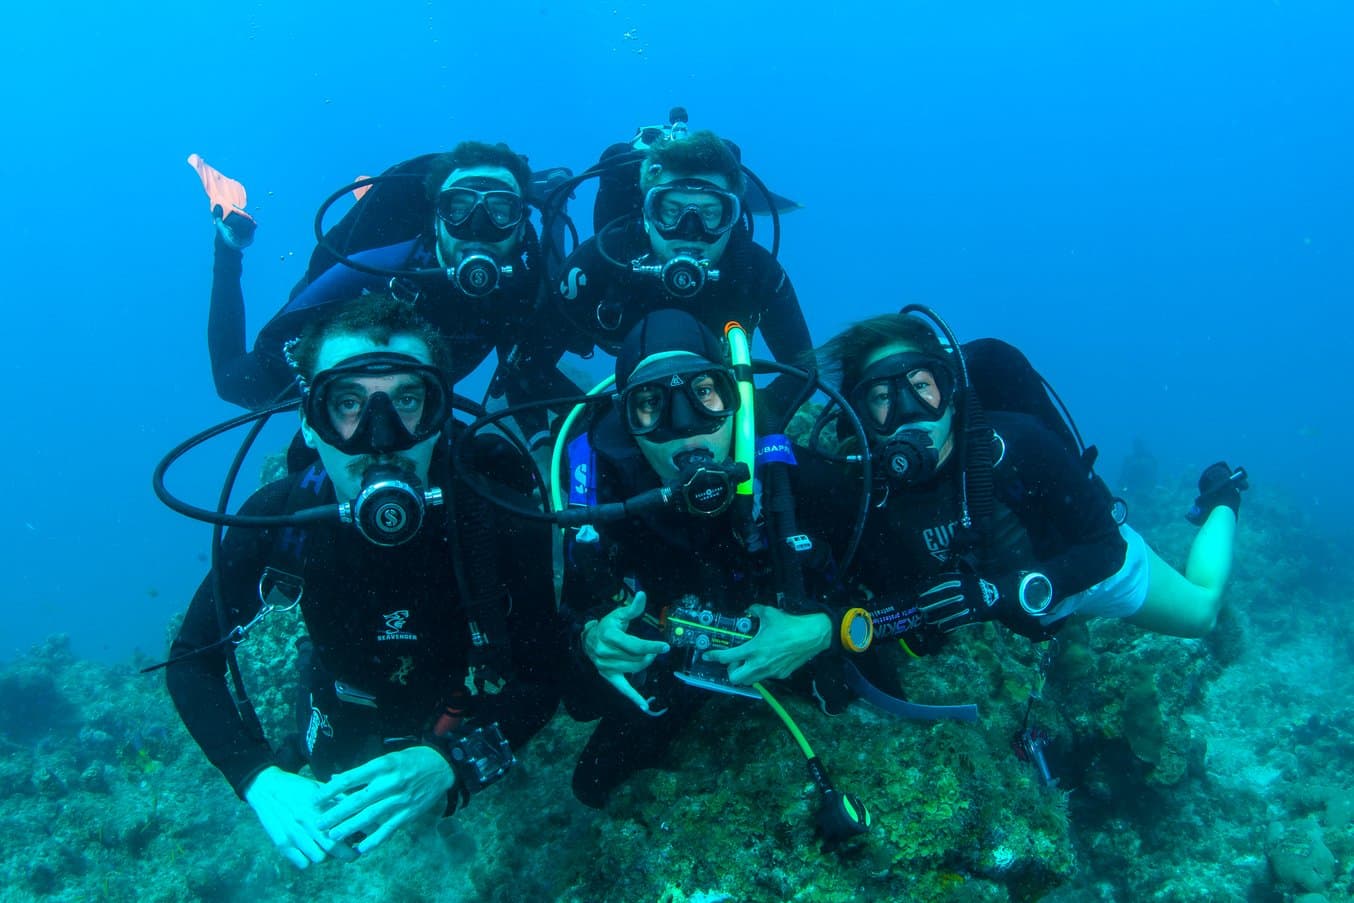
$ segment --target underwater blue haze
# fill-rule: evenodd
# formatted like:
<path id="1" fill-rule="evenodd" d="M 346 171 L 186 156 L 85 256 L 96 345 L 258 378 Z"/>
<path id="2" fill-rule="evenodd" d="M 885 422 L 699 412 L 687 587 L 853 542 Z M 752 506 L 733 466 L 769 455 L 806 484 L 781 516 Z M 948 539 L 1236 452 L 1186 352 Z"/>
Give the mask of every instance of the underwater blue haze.
<path id="1" fill-rule="evenodd" d="M 506 141 L 540 165 L 588 166 L 604 146 L 685 104 L 694 122 L 738 140 L 746 161 L 774 188 L 806 205 L 785 220 L 782 253 L 817 341 L 854 319 L 917 301 L 935 305 L 963 338 L 997 334 L 1021 346 L 1060 390 L 1112 476 L 1135 438 L 1144 438 L 1172 480 L 1184 480 L 1218 457 L 1249 466 L 1256 484 L 1290 495 L 1330 536 L 1345 537 L 1354 491 L 1343 464 L 1354 440 L 1349 421 L 1348 305 L 1354 292 L 1354 105 L 1349 55 L 1354 9 L 1336 0 L 1061 3 L 662 3 L 346 3 L 18 4 L 7 11 L 2 68 L 6 197 L 6 384 L 43 392 L 8 400 L 2 471 L 6 477 L 0 536 L 6 619 L 0 658 L 10 658 L 53 631 L 69 632 L 79 655 L 114 661 L 164 651 L 166 622 L 184 605 L 203 573 L 210 529 L 172 515 L 151 496 L 149 474 L 161 454 L 185 435 L 234 413 L 212 390 L 204 339 L 213 232 L 204 197 L 184 158 L 194 151 L 247 185 L 260 232 L 245 261 L 251 335 L 284 300 L 312 248 L 310 220 L 320 199 L 351 178 L 470 137 Z M 226 442 L 205 448 L 174 473 L 173 488 L 204 505 L 213 501 L 231 448 Z"/>

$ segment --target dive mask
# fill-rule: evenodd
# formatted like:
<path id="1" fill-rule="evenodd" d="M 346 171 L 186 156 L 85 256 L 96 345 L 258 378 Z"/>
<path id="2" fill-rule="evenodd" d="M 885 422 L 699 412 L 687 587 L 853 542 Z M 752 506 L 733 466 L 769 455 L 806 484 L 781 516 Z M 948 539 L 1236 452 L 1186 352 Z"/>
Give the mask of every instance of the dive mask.
<path id="1" fill-rule="evenodd" d="M 323 441 L 346 455 L 385 454 L 406 450 L 438 434 L 452 413 L 452 392 L 444 376 L 436 367 L 422 363 L 412 356 L 391 352 L 373 352 L 359 355 L 321 372 L 303 386 L 302 408 L 307 423 Z"/>
<path id="2" fill-rule="evenodd" d="M 501 180 L 484 177 L 469 177 L 443 189 L 436 199 L 436 213 L 451 237 L 460 240 L 496 242 L 509 238 L 525 216 L 525 203 L 521 195 Z"/>
<path id="3" fill-rule="evenodd" d="M 665 239 L 699 241 L 712 244 L 738 224 L 742 210 L 738 196 L 707 181 L 698 179 L 687 179 L 657 186 L 649 190 L 645 197 L 643 211 L 645 221 Z"/>
<path id="4" fill-rule="evenodd" d="M 867 367 L 849 397 L 849 401 L 867 430 L 875 436 L 891 436 L 905 424 L 940 421 L 949 410 L 954 394 L 954 379 L 948 363 L 931 355 L 909 351 L 887 356 Z"/>
<path id="5" fill-rule="evenodd" d="M 637 127 L 635 136 L 631 139 L 630 144 L 633 149 L 646 151 L 669 137 L 670 126 L 657 125 Z"/>
<path id="6" fill-rule="evenodd" d="M 693 354 L 679 354 L 668 359 L 641 365 L 624 390 L 615 397 L 618 408 L 631 435 L 658 442 L 714 433 L 739 409 L 740 401 L 737 385 L 730 371 Z"/>

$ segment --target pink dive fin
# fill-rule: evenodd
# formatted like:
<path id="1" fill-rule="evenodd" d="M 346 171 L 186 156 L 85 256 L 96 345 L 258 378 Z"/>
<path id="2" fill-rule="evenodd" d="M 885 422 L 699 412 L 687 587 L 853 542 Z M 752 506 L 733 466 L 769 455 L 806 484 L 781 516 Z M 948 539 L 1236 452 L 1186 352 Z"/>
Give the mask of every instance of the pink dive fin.
<path id="1" fill-rule="evenodd" d="M 213 215 L 223 219 L 232 213 L 241 215 L 252 221 L 253 217 L 244 211 L 247 201 L 246 190 L 240 182 L 223 175 L 195 153 L 188 156 L 187 161 L 197 172 L 212 207 Z"/>

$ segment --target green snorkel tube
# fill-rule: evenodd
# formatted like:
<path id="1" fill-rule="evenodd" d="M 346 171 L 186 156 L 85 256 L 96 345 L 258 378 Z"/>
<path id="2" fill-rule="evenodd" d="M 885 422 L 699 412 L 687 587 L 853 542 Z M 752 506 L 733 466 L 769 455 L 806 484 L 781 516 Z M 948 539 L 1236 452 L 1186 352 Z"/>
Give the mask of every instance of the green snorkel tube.
<path id="1" fill-rule="evenodd" d="M 752 518 L 754 484 L 753 479 L 756 450 L 755 389 L 748 337 L 743 327 L 735 321 L 729 321 L 723 329 L 729 346 L 732 369 L 739 390 L 740 406 L 735 416 L 734 429 L 734 460 L 746 466 L 749 478 L 737 484 L 735 503 L 745 524 Z"/>
<path id="2" fill-rule="evenodd" d="M 823 802 L 815 818 L 818 829 L 827 844 L 834 845 L 868 831 L 872 825 L 872 816 L 863 802 L 853 794 L 843 792 L 835 788 L 827 774 L 826 769 L 793 719 L 764 686 L 759 682 L 752 685 L 780 719 L 806 758 L 812 779 L 823 795 Z"/>
<path id="3" fill-rule="evenodd" d="M 616 381 L 613 375 L 605 378 L 588 392 L 586 398 L 574 406 L 562 423 L 552 450 L 550 465 L 551 469 L 548 480 L 551 506 L 551 510 L 557 512 L 564 510 L 564 503 L 560 485 L 559 474 L 572 430 L 578 419 L 587 408 L 593 398 L 610 390 Z"/>
<path id="4" fill-rule="evenodd" d="M 758 682 L 753 687 L 778 717 L 805 756 L 813 781 L 823 795 L 823 803 L 816 816 L 816 824 L 825 841 L 834 845 L 854 836 L 867 832 L 872 824 L 872 817 L 863 802 L 852 794 L 842 792 L 833 785 L 823 764 L 794 720 L 762 683 Z M 752 515 L 754 483 L 752 478 L 756 449 L 753 369 L 747 333 L 739 323 L 730 320 L 723 329 L 729 346 L 731 363 L 740 394 L 740 408 L 735 417 L 734 458 L 747 466 L 749 478 L 737 485 L 735 503 L 743 515 L 750 520 Z"/>

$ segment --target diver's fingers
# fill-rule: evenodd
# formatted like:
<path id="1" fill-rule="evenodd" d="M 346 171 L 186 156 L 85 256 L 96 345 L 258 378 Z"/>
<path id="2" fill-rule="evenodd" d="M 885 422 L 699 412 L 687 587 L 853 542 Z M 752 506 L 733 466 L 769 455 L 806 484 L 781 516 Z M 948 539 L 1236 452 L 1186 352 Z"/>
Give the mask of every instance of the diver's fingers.
<path id="1" fill-rule="evenodd" d="M 741 686 L 749 686 L 772 675 L 764 668 L 755 667 L 750 663 L 745 661 L 728 667 L 728 677 L 731 683 Z"/>
<path id="2" fill-rule="evenodd" d="M 746 647 L 752 643 L 750 642 L 739 646 L 722 649 L 711 649 L 702 652 L 700 656 L 702 660 L 725 664 L 731 664 L 748 658 Z"/>
<path id="3" fill-rule="evenodd" d="M 388 770 L 378 757 L 348 770 L 332 775 L 329 781 L 321 785 L 316 801 L 316 806 L 322 808 L 324 804 L 350 793 L 371 783 Z"/>
<path id="4" fill-rule="evenodd" d="M 604 673 L 604 678 L 626 698 L 642 711 L 649 715 L 650 712 L 649 701 L 638 692 L 622 673 Z"/>
<path id="5" fill-rule="evenodd" d="M 328 838 L 323 838 L 323 844 L 317 830 L 311 825 L 295 823 L 281 837 L 274 836 L 274 841 L 281 853 L 294 865 L 299 869 L 306 869 L 309 864 L 323 861 L 326 855 L 324 847 L 328 845 Z"/>
<path id="6" fill-rule="evenodd" d="M 368 853 L 391 836 L 404 820 L 387 821 L 370 834 L 356 846 L 356 852 L 360 854 Z"/>
<path id="7" fill-rule="evenodd" d="M 646 594 L 642 590 L 637 592 L 628 604 L 619 607 L 612 612 L 612 616 L 623 628 L 630 622 L 643 615 L 646 605 Z"/>
<path id="8" fill-rule="evenodd" d="M 666 642 L 642 639 L 627 633 L 613 632 L 599 638 L 598 649 L 599 655 L 634 658 L 651 657 L 668 652 L 670 648 Z"/>

